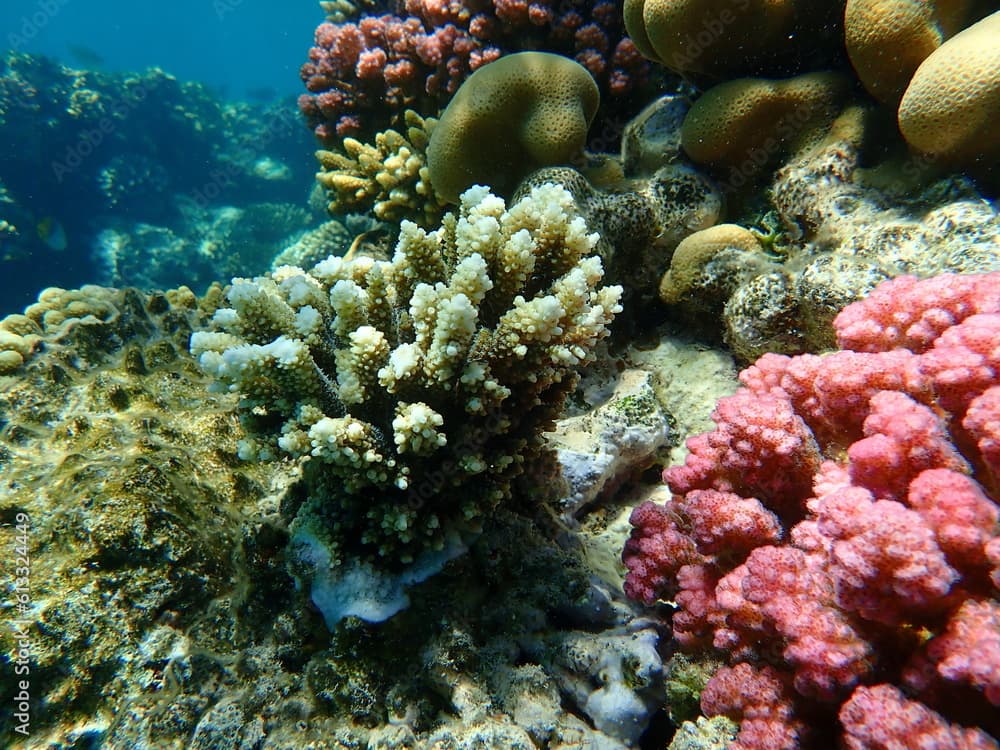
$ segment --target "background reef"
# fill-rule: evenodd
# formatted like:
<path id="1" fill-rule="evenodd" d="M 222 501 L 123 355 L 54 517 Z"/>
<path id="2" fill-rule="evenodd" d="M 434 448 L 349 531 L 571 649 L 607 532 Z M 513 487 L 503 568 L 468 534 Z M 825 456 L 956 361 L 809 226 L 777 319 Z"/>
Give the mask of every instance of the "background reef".
<path id="1" fill-rule="evenodd" d="M 306 199 L 311 182 L 310 139 L 286 104 L 226 104 L 195 83 L 183 83 L 158 68 L 142 74 L 114 74 L 71 69 L 46 58 L 10 51 L 0 65 L 0 139 L 9 145 L 0 157 L 0 249 L 5 269 L 0 294 L 5 313 L 25 307 L 45 285 L 77 286 L 89 282 L 163 289 L 185 283 L 202 292 L 212 282 L 248 268 L 266 269 L 286 238 L 314 224 Z"/>
<path id="2" fill-rule="evenodd" d="M 76 70 L 13 51 L 0 72 L 0 134 L 25 145 L 0 156 L 0 231 L 11 314 L 0 320 L 0 543 L 14 548 L 17 518 L 30 517 L 32 734 L 24 747 L 650 750 L 654 748 L 997 747 L 1000 694 L 1000 511 L 998 507 L 1000 220 L 997 210 L 998 3 L 633 0 L 623 3 L 413 0 L 373 3 L 322 2 L 312 46 L 303 55 L 299 103 L 233 104 L 155 68 L 140 75 Z M 2 682 L 0 730 L 12 737 L 14 682 Z M 16 635 L 0 630 L 4 652 L 16 653 Z M 48 285 L 28 306 L 17 295 Z"/>

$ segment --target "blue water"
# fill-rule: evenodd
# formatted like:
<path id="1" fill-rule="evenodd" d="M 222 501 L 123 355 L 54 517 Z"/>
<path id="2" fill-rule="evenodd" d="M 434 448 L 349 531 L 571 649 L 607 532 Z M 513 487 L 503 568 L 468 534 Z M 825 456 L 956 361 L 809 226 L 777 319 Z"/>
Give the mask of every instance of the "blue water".
<path id="1" fill-rule="evenodd" d="M 164 3 L 128 0 L 4 0 L 0 18 L 0 45 L 2 49 L 49 55 L 69 64 L 112 71 L 138 71 L 156 65 L 181 79 L 201 81 L 232 96 L 241 96 L 258 89 L 270 89 L 280 94 L 297 94 L 302 90 L 297 71 L 305 60 L 315 26 L 324 19 L 317 0 L 170 0 Z M 98 66 L 79 54 L 79 47 L 91 51 L 104 61 Z"/>
<path id="2" fill-rule="evenodd" d="M 225 281 L 238 271 L 250 274 L 265 271 L 269 255 L 283 248 L 284 230 L 301 229 L 315 170 L 313 134 L 299 114 L 295 99 L 304 89 L 298 73 L 324 14 L 316 0 L 171 0 L 162 4 L 130 0 L 3 0 L 0 30 L 0 316 L 22 310 L 46 286 L 76 287 L 90 283 L 165 289 L 185 283 L 200 291 L 212 280 Z M 201 242 L 230 242 L 235 249 L 259 243 L 258 259 L 239 268 L 217 267 L 215 273 L 134 278 L 117 272 L 108 234 L 113 229 L 118 243 L 131 242 L 131 258 L 157 263 L 165 260 L 183 270 Z M 287 224 L 271 222 L 265 215 L 241 218 L 242 236 L 219 227 L 225 210 L 250 210 L 262 203 L 278 204 L 297 212 Z M 171 78 L 145 71 L 163 69 Z"/>

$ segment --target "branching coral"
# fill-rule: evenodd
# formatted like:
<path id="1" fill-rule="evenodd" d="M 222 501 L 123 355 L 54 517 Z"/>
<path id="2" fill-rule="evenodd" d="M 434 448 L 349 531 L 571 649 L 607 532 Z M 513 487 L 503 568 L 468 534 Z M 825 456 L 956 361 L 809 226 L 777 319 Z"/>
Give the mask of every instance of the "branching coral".
<path id="1" fill-rule="evenodd" d="M 411 109 L 404 113 L 406 134 L 390 129 L 376 134 L 373 145 L 360 142 L 352 138 L 345 138 L 341 147 L 316 152 L 322 169 L 316 180 L 327 190 L 329 198 L 328 211 L 335 216 L 353 212 L 364 213 L 370 210 L 377 219 L 385 221 L 411 220 L 424 226 L 432 225 L 442 216 L 444 203 L 436 195 L 430 184 L 426 158 L 428 140 L 436 120 L 421 117 Z"/>
<path id="2" fill-rule="evenodd" d="M 824 357 L 765 355 L 739 376 L 745 388 L 716 404 L 716 430 L 691 438 L 686 464 L 669 468 L 663 476 L 675 496 L 665 507 L 646 502 L 632 512 L 633 533 L 622 556 L 629 569 L 625 592 L 646 604 L 666 597 L 678 605 L 672 622 L 675 638 L 685 647 L 722 649 L 736 665 L 713 676 L 702 696 L 702 710 L 743 722 L 735 748 L 807 745 L 806 716 L 812 729 L 832 722 L 837 710 L 850 747 L 897 746 L 904 716 L 926 728 L 927 736 L 965 737 L 966 746 L 996 747 L 985 732 L 957 727 L 975 723 L 996 734 L 995 706 L 1000 704 L 1000 512 L 997 479 L 1000 364 L 1000 273 L 967 276 L 901 277 L 882 285 L 867 299 L 847 307 L 834 321 L 842 350 Z M 760 704 L 762 689 L 774 693 L 765 712 Z M 880 735 L 886 744 L 865 744 L 859 738 Z M 782 736 L 781 746 L 763 739 Z"/>
<path id="3" fill-rule="evenodd" d="M 301 76 L 309 92 L 299 100 L 300 108 L 319 139 L 329 148 L 348 135 L 367 140 L 376 131 L 399 126 L 401 112 L 409 107 L 426 114 L 436 114 L 474 71 L 508 53 L 542 49 L 576 61 L 586 69 L 613 107 L 629 108 L 629 95 L 646 82 L 650 67 L 624 32 L 621 10 L 608 0 L 597 2 L 541 0 L 488 0 L 471 4 L 450 0 L 401 0 L 395 4 L 396 15 L 374 15 L 374 8 L 353 23 L 336 16 L 318 27 Z"/>
<path id="4" fill-rule="evenodd" d="M 576 213 L 571 195 L 559 186 L 541 185 L 510 208 L 481 186 L 464 193 L 458 215 L 447 214 L 440 229 L 429 233 L 405 221 L 392 261 L 330 257 L 308 272 L 292 266 L 278 269 L 268 276 L 235 280 L 227 295 L 231 306 L 215 315 L 216 331 L 195 333 L 191 344 L 203 367 L 243 398 L 242 418 L 255 439 L 243 445 L 245 459 L 288 457 L 303 461 L 311 494 L 296 523 L 320 538 L 334 565 L 352 557 L 391 568 L 448 545 L 450 537 L 472 530 L 510 491 L 510 484 L 539 445 L 542 428 L 554 417 L 579 365 L 588 362 L 619 308 L 620 287 L 598 287 L 604 273 L 599 258 L 590 255 L 598 239 Z"/>

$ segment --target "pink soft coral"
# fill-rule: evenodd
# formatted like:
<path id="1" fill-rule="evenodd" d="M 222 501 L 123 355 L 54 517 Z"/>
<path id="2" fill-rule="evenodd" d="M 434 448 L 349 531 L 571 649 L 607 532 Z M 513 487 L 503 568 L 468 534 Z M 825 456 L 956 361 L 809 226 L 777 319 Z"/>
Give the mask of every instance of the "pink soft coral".
<path id="1" fill-rule="evenodd" d="M 687 462 L 663 473 L 674 495 L 666 507 L 648 506 L 632 520 L 635 528 L 624 558 L 629 571 L 625 588 L 647 603 L 659 594 L 675 601 L 674 634 L 685 648 L 712 646 L 728 652 L 735 666 L 709 681 L 706 710 L 742 720 L 739 747 L 765 747 L 753 737 L 770 735 L 781 745 L 804 733 L 801 723 L 790 723 L 799 710 L 831 722 L 838 709 L 849 747 L 896 747 L 896 726 L 911 720 L 926 737 L 983 747 L 991 742 L 984 733 L 952 725 L 950 721 L 981 722 L 988 731 L 1000 731 L 992 706 L 1000 699 L 1000 541 L 997 482 L 1000 463 L 1000 273 L 891 281 L 840 314 L 835 323 L 842 351 L 823 356 L 764 356 L 739 376 L 745 387 L 716 406 L 716 430 L 690 439 Z M 765 674 L 779 680 L 794 711 L 772 713 L 762 725 L 751 688 Z M 644 522 L 651 518 L 668 519 L 661 528 Z M 907 686 L 907 698 L 891 682 Z"/>

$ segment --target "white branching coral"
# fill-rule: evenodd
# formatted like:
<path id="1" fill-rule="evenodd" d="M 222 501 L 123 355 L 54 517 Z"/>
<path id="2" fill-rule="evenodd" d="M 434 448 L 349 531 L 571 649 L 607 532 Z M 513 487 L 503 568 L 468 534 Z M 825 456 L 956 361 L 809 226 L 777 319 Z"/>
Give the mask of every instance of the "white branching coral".
<path id="1" fill-rule="evenodd" d="M 506 495 L 574 381 L 573 370 L 588 361 L 619 310 L 620 287 L 599 287 L 603 274 L 600 258 L 590 255 L 598 240 L 577 213 L 571 195 L 562 187 L 543 183 L 510 208 L 485 188 L 473 187 L 463 195 L 458 215 L 446 214 L 439 229 L 430 232 L 404 221 L 392 260 L 331 257 L 307 271 L 287 265 L 262 278 L 234 280 L 227 296 L 231 306 L 215 314 L 214 330 L 193 334 L 191 349 L 222 387 L 240 393 L 243 420 L 253 438 L 240 451 L 252 459 L 285 455 L 302 461 L 311 492 L 297 522 L 322 531 L 335 563 L 348 556 L 404 563 L 423 551 L 441 547 L 446 534 L 471 528 Z"/>

